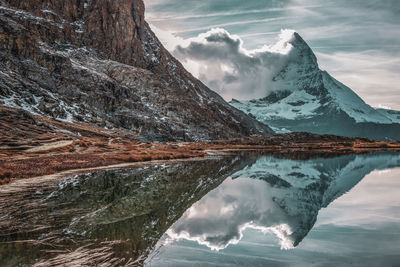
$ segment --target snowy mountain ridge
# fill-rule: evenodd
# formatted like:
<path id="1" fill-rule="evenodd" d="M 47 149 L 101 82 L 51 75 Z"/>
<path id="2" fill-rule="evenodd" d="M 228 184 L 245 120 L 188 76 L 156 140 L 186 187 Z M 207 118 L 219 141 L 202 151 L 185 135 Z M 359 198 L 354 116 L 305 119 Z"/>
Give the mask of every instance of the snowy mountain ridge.
<path id="1" fill-rule="evenodd" d="M 347 125 L 355 127 L 359 124 L 368 123 L 384 125 L 398 124 L 400 120 L 400 112 L 388 110 L 378 110 L 365 103 L 357 94 L 348 87 L 338 81 L 326 72 L 320 69 L 315 54 L 298 33 L 294 32 L 292 37 L 288 42 L 293 46 L 288 54 L 289 60 L 285 66 L 272 80 L 272 92 L 264 98 L 246 101 L 231 100 L 231 104 L 244 112 L 254 116 L 258 120 L 272 126 L 277 132 L 300 131 L 304 130 L 317 133 L 326 133 L 384 139 L 399 139 L 400 135 L 382 136 L 356 135 L 351 132 L 347 134 L 345 129 L 336 132 L 335 127 L 340 127 L 340 121 L 345 120 Z M 329 122 L 333 123 L 328 126 L 323 123 Z M 400 125 L 395 125 L 398 129 Z"/>

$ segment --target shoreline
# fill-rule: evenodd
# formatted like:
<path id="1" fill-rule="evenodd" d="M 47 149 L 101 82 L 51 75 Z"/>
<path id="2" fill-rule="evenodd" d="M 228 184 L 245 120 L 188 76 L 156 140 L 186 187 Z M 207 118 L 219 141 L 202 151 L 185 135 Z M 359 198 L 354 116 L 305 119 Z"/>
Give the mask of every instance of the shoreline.
<path id="1" fill-rule="evenodd" d="M 47 117 L 32 115 L 20 110 L 5 107 L 0 105 L 0 111 L 5 116 L 0 116 L 0 185 L 8 183 L 12 180 L 32 178 L 61 173 L 72 170 L 89 170 L 102 167 L 130 164 L 152 162 L 162 160 L 168 161 L 185 159 L 204 158 L 211 154 L 218 155 L 240 151 L 257 150 L 265 153 L 290 156 L 295 153 L 298 159 L 313 155 L 332 156 L 353 153 L 363 153 L 381 151 L 400 151 L 400 142 L 374 141 L 363 138 L 354 138 L 320 134 L 314 134 L 303 132 L 262 136 L 241 137 L 224 140 L 220 140 L 196 142 L 170 141 L 161 142 L 141 140 L 140 135 L 127 130 L 117 129 L 107 129 L 88 123 L 58 121 Z"/>
<path id="2" fill-rule="evenodd" d="M 61 161 L 56 165 L 61 169 L 59 171 L 52 169 L 42 175 L 34 175 L 35 171 L 24 173 L 18 172 L 18 168 L 11 169 L 13 175 L 0 180 L 0 188 L 4 185 L 15 183 L 15 182 L 36 179 L 60 179 L 68 176 L 106 170 L 114 170 L 123 169 L 141 166 L 198 160 L 205 160 L 210 157 L 221 157 L 243 153 L 255 153 L 259 155 L 271 155 L 289 157 L 301 156 L 306 158 L 309 157 L 332 157 L 349 154 L 357 154 L 379 152 L 395 152 L 400 153 L 400 144 L 392 147 L 379 147 L 381 141 L 367 147 L 352 147 L 350 148 L 337 145 L 329 148 L 308 146 L 298 147 L 281 147 L 253 146 L 239 145 L 235 147 L 235 145 L 219 146 L 205 145 L 203 149 L 199 150 L 196 148 L 196 154 L 191 150 L 186 154 L 173 155 L 169 158 L 156 159 L 159 155 L 150 153 L 145 155 L 155 159 L 148 160 L 138 159 L 135 161 L 129 161 L 107 164 L 107 160 L 98 163 L 89 161 L 90 167 L 84 167 L 89 162 L 82 162 L 82 165 L 62 166 L 65 163 Z M 27 158 L 16 160 L 25 165 L 41 159 L 39 158 Z M 110 162 L 119 154 L 110 154 Z M 60 155 L 44 156 L 47 157 L 68 156 L 68 155 Z M 105 158 L 108 156 L 100 154 L 96 155 Z M 0 166 L 2 166 L 3 161 L 0 160 Z M 69 154 L 73 158 L 75 154 Z M 193 143 L 198 145 L 200 143 Z"/>

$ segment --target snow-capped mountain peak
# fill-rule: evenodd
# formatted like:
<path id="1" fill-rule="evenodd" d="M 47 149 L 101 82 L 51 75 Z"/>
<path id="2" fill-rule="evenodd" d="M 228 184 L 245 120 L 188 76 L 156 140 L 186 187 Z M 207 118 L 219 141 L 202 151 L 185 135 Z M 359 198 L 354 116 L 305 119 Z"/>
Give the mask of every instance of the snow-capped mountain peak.
<path id="1" fill-rule="evenodd" d="M 390 115 L 394 112 L 384 112 L 376 110 L 366 103 L 351 89 L 335 79 L 325 71 L 321 70 L 318 65 L 317 59 L 313 51 L 298 33 L 294 32 L 288 42 L 292 46 L 287 56 L 287 62 L 281 70 L 273 77 L 271 82 L 266 89 L 270 93 L 264 98 L 246 101 L 233 100 L 230 104 L 255 117 L 260 121 L 274 127 L 277 132 L 300 131 L 307 131 L 317 133 L 325 133 L 382 139 L 400 139 L 400 127 L 398 117 Z M 381 125 L 380 129 L 376 128 L 377 124 Z M 381 129 L 383 124 L 386 130 Z"/>
<path id="2" fill-rule="evenodd" d="M 292 40 L 289 42 L 292 44 L 293 48 L 291 51 L 291 57 L 294 58 L 297 63 L 311 68 L 314 70 L 318 68 L 317 58 L 312 50 L 300 35 L 296 32 L 295 33 L 294 31 Z"/>

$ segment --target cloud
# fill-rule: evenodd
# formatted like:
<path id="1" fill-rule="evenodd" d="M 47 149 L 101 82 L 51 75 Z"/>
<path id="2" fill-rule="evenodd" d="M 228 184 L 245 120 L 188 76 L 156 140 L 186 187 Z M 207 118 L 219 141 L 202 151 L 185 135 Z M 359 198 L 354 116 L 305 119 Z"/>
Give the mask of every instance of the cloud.
<path id="1" fill-rule="evenodd" d="M 255 229 L 265 233 L 273 233 L 278 239 L 282 249 L 290 249 L 299 244 L 308 234 L 316 222 L 320 210 L 324 213 L 318 225 L 368 225 L 366 218 L 352 208 L 346 208 L 349 204 L 367 210 L 382 211 L 386 218 L 379 217 L 372 219 L 378 223 L 385 221 L 397 223 L 399 219 L 386 215 L 393 213 L 392 209 L 400 200 L 393 204 L 393 197 L 385 197 L 396 195 L 396 190 L 400 184 L 397 178 L 400 173 L 400 169 L 395 169 L 391 172 L 386 174 L 380 179 L 376 179 L 377 172 L 371 173 L 372 170 L 394 168 L 400 164 L 400 156 L 378 154 L 372 155 L 349 155 L 336 158 L 301 160 L 280 159 L 270 156 L 261 157 L 253 164 L 247 166 L 233 175 L 189 208 L 178 221 L 173 224 L 167 232 L 166 244 L 183 239 L 197 242 L 214 250 L 221 250 L 232 244 L 237 244 L 242 239 L 246 229 Z M 366 181 L 355 187 L 367 174 Z M 369 197 L 373 191 L 380 194 Z M 381 207 L 390 207 L 384 211 Z M 352 196 L 346 195 L 351 190 Z M 381 179 L 386 179 L 383 185 Z M 324 208 L 329 207 L 328 212 Z"/>
<path id="2" fill-rule="evenodd" d="M 184 39 L 180 37 L 176 34 L 171 31 L 167 30 L 164 30 L 153 25 L 151 25 L 151 27 L 153 31 L 163 44 L 167 50 L 172 51 L 178 46 L 181 45 L 187 45 L 189 41 Z"/>
<path id="3" fill-rule="evenodd" d="M 399 23 L 400 9 L 399 0 L 356 0 L 352 1 L 340 0 L 327 0 L 322 3 L 318 0 L 297 0 L 263 1 L 257 0 L 241 1 L 237 0 L 225 1 L 206 0 L 202 1 L 190 0 L 149 0 L 147 14 L 154 25 L 164 30 L 173 32 L 175 37 L 181 36 L 186 41 L 213 27 L 223 27 L 230 32 L 240 36 L 243 48 L 254 49 L 264 45 L 273 43 L 277 32 L 285 28 L 296 29 L 312 48 L 318 56 L 320 65 L 333 76 L 354 90 L 369 104 L 373 106 L 384 105 L 400 110 L 398 65 L 388 63 L 382 68 L 373 63 L 378 62 L 389 62 L 393 59 L 399 59 L 400 31 Z M 231 96 L 228 92 L 227 82 L 223 82 L 219 92 L 229 101 L 231 97 L 249 99 L 253 96 L 264 97 L 262 91 L 254 90 L 247 96 L 235 87 Z M 207 61 L 197 62 L 193 59 L 187 59 L 184 65 L 198 77 Z M 215 82 L 209 84 L 211 88 L 222 83 Z M 254 81 L 249 86 L 254 89 L 256 82 Z M 233 77 L 228 76 L 226 81 L 232 81 Z M 363 61 L 361 68 L 356 67 Z M 270 88 L 265 91 L 269 92 Z"/>
<path id="4" fill-rule="evenodd" d="M 302 161 L 277 159 L 273 157 L 261 157 L 253 164 L 237 172 L 227 179 L 218 187 L 210 192 L 186 211 L 183 215 L 167 232 L 168 237 L 166 243 L 183 239 L 197 242 L 214 250 L 221 250 L 232 244 L 236 244 L 243 238 L 243 234 L 246 229 L 256 229 L 265 234 L 274 234 L 278 239 L 282 249 L 290 249 L 299 243 L 308 233 L 313 225 L 323 200 L 321 196 L 325 192 L 318 191 L 322 165 L 319 161 Z M 317 200 L 311 204 L 310 199 Z"/>
<path id="5" fill-rule="evenodd" d="M 236 35 L 232 35 L 224 29 L 217 28 L 209 31 L 196 37 L 186 40 L 184 44 L 180 44 L 174 49 L 173 54 L 197 77 L 212 89 L 219 93 L 227 100 L 234 98 L 244 100 L 265 97 L 270 91 L 274 89 L 272 85 L 272 79 L 283 67 L 290 59 L 290 53 L 292 49 L 291 43 L 294 31 L 286 30 L 281 31 L 278 42 L 272 46 L 264 46 L 260 49 L 248 50 L 244 48 L 242 39 Z"/>
<path id="6" fill-rule="evenodd" d="M 192 206 L 167 232 L 169 239 L 167 242 L 183 239 L 195 241 L 214 250 L 221 250 L 232 244 L 236 244 L 242 239 L 244 231 L 249 228 L 255 229 L 265 233 L 271 233 L 275 235 L 279 238 L 282 249 L 286 249 L 293 248 L 294 241 L 291 236 L 292 232 L 289 223 L 296 225 L 296 221 L 289 217 L 283 209 L 273 201 L 271 194 L 273 189 L 269 184 L 264 181 L 246 178 L 242 178 L 233 180 L 228 178 L 222 185 L 210 193 L 204 198 Z"/>
<path id="7" fill-rule="evenodd" d="M 247 100 L 265 97 L 271 92 L 278 89 L 279 83 L 272 83 L 272 79 L 295 55 L 291 43 L 293 36 L 293 30 L 282 30 L 276 44 L 251 50 L 244 48 L 243 40 L 237 35 L 233 35 L 221 28 L 216 28 L 192 38 L 184 39 L 167 31 L 156 29 L 156 31 L 172 53 L 177 57 L 192 74 L 201 80 L 208 86 L 229 101 L 233 98 L 240 100 Z M 399 58 L 378 50 L 365 50 L 367 51 L 323 52 L 317 52 L 321 68 L 326 70 L 343 83 L 349 86 L 368 103 L 375 107 L 385 106 L 400 109 L 398 82 L 398 75 L 400 63 Z M 320 48 L 326 50 L 330 47 Z M 308 34 L 314 34 L 311 30 Z"/>
<path id="8" fill-rule="evenodd" d="M 185 20 L 190 19 L 209 18 L 225 16 L 236 16 L 240 15 L 253 14 L 278 11 L 283 11 L 287 9 L 281 8 L 268 8 L 266 9 L 249 10 L 237 11 L 223 12 L 219 12 L 204 14 L 200 14 L 178 15 L 174 15 L 168 14 L 162 15 L 153 16 L 151 15 L 155 15 L 150 13 L 150 17 L 148 17 L 152 22 L 170 20 Z"/>

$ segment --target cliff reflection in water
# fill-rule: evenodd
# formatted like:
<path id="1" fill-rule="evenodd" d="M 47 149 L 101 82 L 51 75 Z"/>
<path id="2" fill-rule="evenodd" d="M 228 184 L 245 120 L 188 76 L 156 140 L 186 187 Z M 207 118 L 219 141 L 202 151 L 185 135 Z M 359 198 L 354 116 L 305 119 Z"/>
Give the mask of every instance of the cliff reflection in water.
<path id="1" fill-rule="evenodd" d="M 158 241 L 185 239 L 194 240 L 217 251 L 241 240 L 245 228 L 252 228 L 274 233 L 279 238 L 282 248 L 291 248 L 299 244 L 312 228 L 317 218 L 318 211 L 352 188 L 367 174 L 375 169 L 385 169 L 400 166 L 400 153 L 375 153 L 362 155 L 348 155 L 331 158 L 287 159 L 273 156 L 243 155 L 220 157 L 197 161 L 186 161 L 164 164 L 140 166 L 131 169 L 102 171 L 68 178 L 60 182 L 43 179 L 22 180 L 0 187 L 0 266 L 30 265 L 43 266 L 67 265 L 71 266 L 100 265 L 104 266 L 127 265 L 143 265 Z"/>
<path id="2" fill-rule="evenodd" d="M 381 170 L 400 166 L 400 153 L 375 153 L 360 155 L 348 155 L 332 158 L 320 158 L 305 160 L 295 160 L 278 158 L 270 156 L 261 157 L 254 163 L 235 173 L 218 187 L 192 206 L 167 232 L 167 241 L 183 239 L 192 240 L 216 250 L 225 248 L 240 241 L 246 228 L 251 228 L 275 234 L 279 238 L 282 249 L 289 249 L 295 247 L 304 239 L 315 223 L 320 209 L 326 207 L 336 199 L 351 189 L 368 174 L 374 170 Z"/>
<path id="3" fill-rule="evenodd" d="M 243 168 L 253 160 L 237 156 L 196 161 L 188 161 L 163 165 L 140 167 L 125 170 L 101 171 L 96 173 L 76 176 L 58 183 L 43 181 L 26 180 L 0 187 L 0 266 L 31 265 L 35 263 L 39 266 L 54 266 L 66 264 L 70 266 L 88 266 L 99 265 L 110 266 L 130 264 L 141 265 L 148 254 L 166 230 L 195 202 L 233 173 Z"/>

